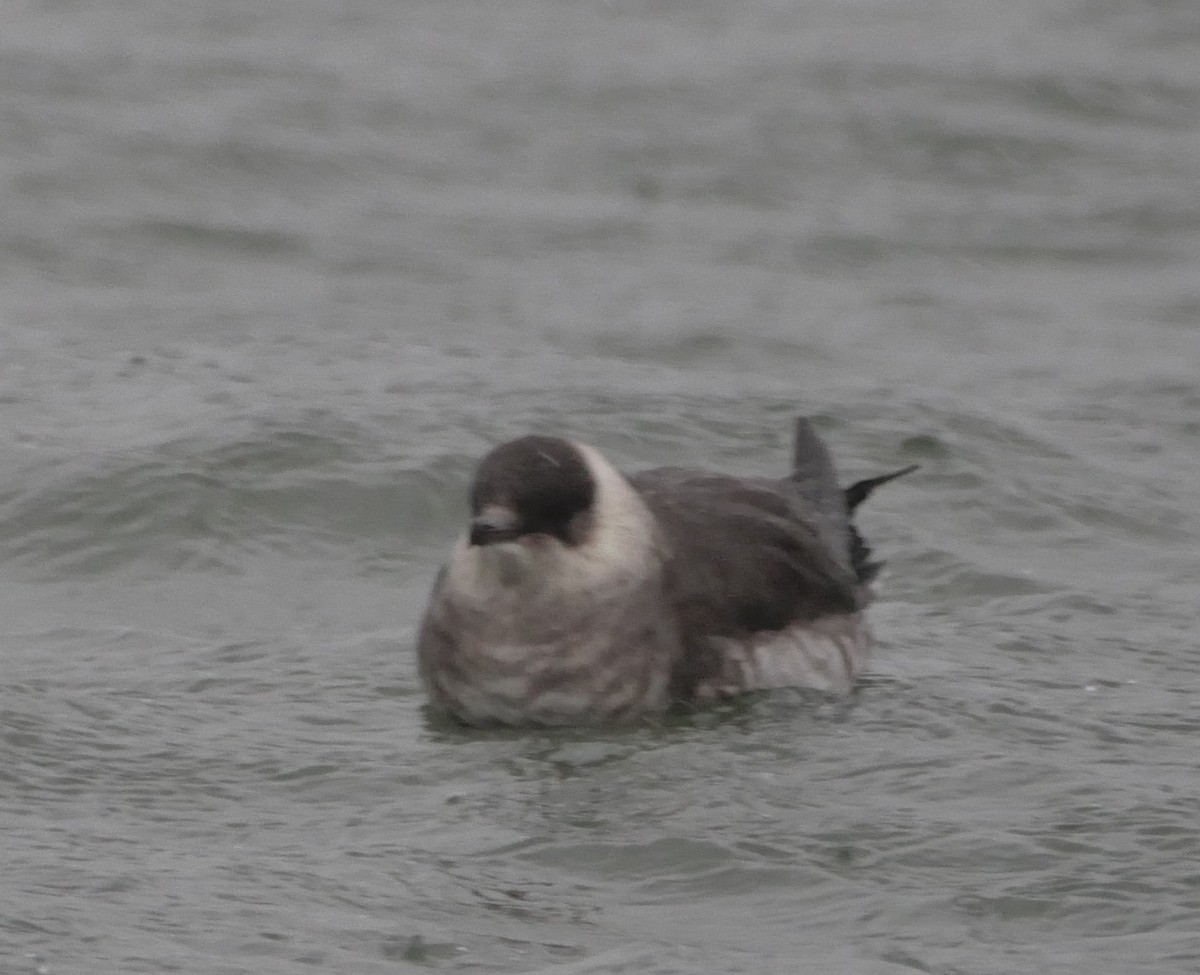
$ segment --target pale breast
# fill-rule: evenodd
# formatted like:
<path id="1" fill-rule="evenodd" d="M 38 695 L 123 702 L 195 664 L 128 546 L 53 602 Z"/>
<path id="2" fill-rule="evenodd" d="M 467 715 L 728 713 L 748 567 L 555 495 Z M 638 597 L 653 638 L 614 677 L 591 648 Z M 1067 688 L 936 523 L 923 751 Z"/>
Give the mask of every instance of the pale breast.
<path id="1" fill-rule="evenodd" d="M 608 640 L 582 638 L 549 645 L 525 645 L 477 646 L 474 653 L 467 650 L 454 665 L 432 667 L 426 680 L 435 699 L 456 718 L 471 725 L 526 724 L 553 726 L 614 723 L 665 710 L 668 705 L 668 667 L 653 646 L 627 645 L 620 650 Z"/>
<path id="2" fill-rule="evenodd" d="M 472 725 L 594 725 L 619 722 L 665 711 L 670 703 L 670 671 L 679 649 L 673 621 L 662 612 L 654 612 L 624 594 L 622 599 L 591 601 L 564 600 L 533 615 L 527 611 L 512 618 L 517 608 L 493 605 L 488 612 L 458 610 L 454 597 L 435 601 L 426 620 L 419 646 L 424 681 L 435 703 L 459 720 Z"/>

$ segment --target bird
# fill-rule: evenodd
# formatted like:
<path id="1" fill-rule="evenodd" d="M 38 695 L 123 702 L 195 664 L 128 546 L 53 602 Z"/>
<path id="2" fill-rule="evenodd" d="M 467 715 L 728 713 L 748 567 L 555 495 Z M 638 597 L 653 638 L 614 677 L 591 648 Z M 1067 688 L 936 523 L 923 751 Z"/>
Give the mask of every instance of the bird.
<path id="1" fill-rule="evenodd" d="M 470 519 L 437 574 L 417 635 L 417 667 L 432 710 L 464 726 L 594 727 L 642 721 L 756 690 L 798 686 L 841 696 L 851 692 L 866 664 L 873 639 L 864 616 L 880 566 L 851 520 L 855 510 L 879 486 L 916 470 L 916 464 L 840 489 L 830 453 L 808 417 L 795 420 L 790 471 L 785 477 L 742 477 L 696 469 L 661 467 L 624 475 L 593 446 L 561 437 L 531 434 L 497 445 L 479 461 L 469 488 Z"/>

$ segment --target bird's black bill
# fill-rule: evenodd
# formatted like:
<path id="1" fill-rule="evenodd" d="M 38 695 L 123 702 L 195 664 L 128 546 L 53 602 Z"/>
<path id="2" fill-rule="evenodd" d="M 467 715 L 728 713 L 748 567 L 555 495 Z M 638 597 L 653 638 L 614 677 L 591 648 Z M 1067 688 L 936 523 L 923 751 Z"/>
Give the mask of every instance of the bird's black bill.
<path id="1" fill-rule="evenodd" d="M 514 540 L 521 534 L 516 516 L 510 512 L 497 511 L 479 515 L 470 521 L 469 539 L 470 545 L 479 546 Z"/>

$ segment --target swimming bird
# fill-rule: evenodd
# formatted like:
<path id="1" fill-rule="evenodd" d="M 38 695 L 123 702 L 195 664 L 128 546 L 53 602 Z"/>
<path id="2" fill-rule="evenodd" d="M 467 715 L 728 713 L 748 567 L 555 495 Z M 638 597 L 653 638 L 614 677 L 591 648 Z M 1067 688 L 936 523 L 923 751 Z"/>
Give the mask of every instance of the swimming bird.
<path id="1" fill-rule="evenodd" d="M 752 690 L 798 685 L 842 695 L 850 691 L 866 663 L 872 639 L 863 616 L 879 566 L 850 517 L 877 486 L 915 470 L 911 466 L 840 489 L 828 451 L 809 420 L 800 417 L 795 426 L 791 474 L 781 478 L 741 477 L 667 466 L 624 476 L 592 446 L 558 437 L 528 435 L 497 446 L 480 461 L 469 490 L 470 521 L 438 575 L 420 628 L 417 647 L 420 676 L 433 706 L 463 724 L 522 726 L 599 725 L 626 722 Z"/>

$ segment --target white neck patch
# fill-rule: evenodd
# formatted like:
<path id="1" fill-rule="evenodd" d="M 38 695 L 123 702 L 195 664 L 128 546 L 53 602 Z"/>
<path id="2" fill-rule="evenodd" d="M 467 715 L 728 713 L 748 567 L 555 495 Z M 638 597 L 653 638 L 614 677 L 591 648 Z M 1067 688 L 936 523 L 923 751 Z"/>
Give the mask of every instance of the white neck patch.
<path id="1" fill-rule="evenodd" d="M 465 534 L 459 538 L 449 560 L 447 584 L 462 596 L 485 599 L 510 590 L 514 595 L 538 593 L 543 596 L 553 593 L 569 594 L 589 590 L 626 575 L 644 576 L 655 558 L 656 536 L 654 518 L 627 480 L 594 447 L 574 442 L 596 485 L 590 534 L 574 548 L 550 537 L 537 547 L 517 541 L 485 546 L 470 546 Z"/>

